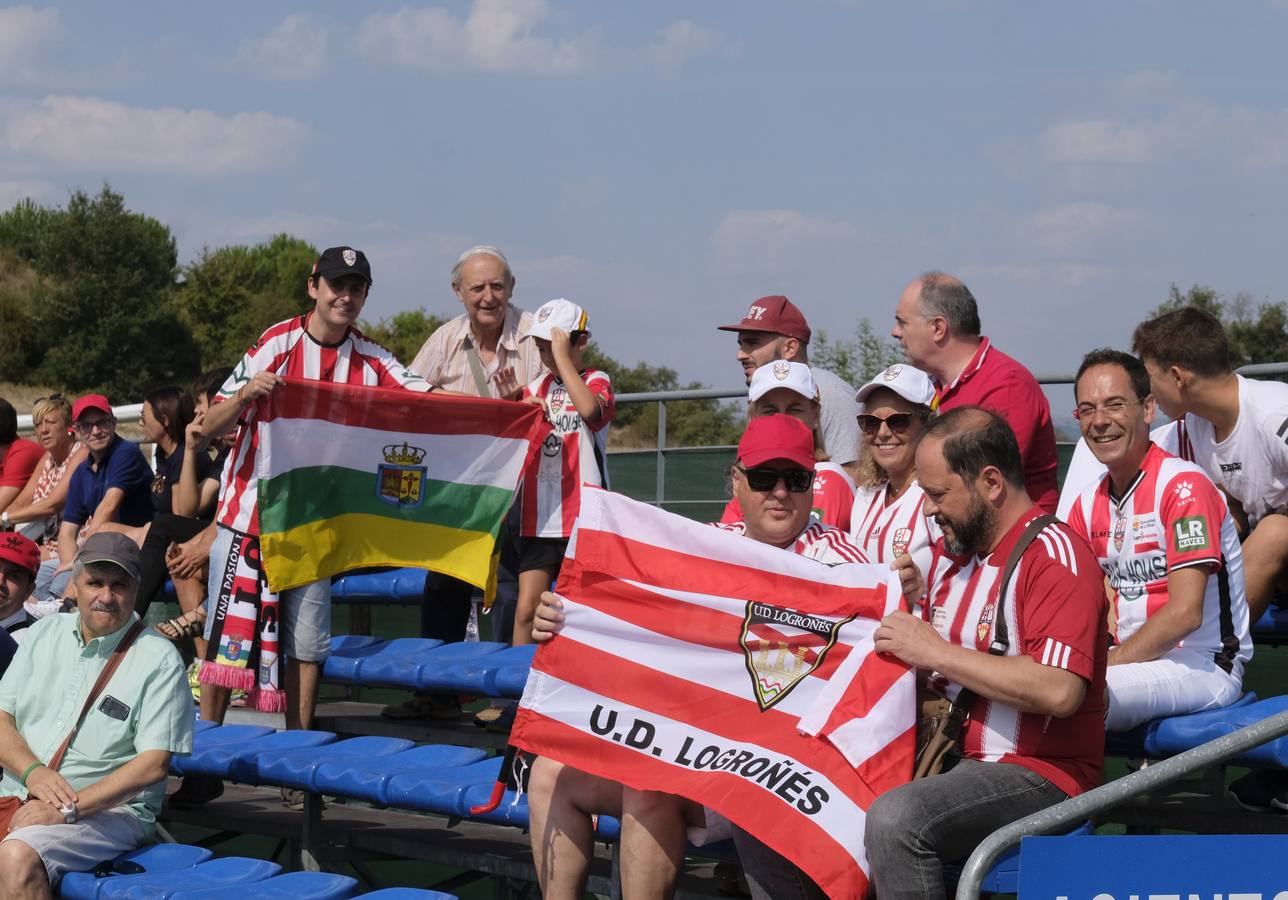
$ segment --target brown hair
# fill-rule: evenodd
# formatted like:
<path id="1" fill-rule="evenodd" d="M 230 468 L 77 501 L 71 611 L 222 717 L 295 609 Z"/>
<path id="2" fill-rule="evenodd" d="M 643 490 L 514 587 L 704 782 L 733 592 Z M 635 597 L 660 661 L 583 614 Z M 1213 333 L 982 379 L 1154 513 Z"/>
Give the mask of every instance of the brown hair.
<path id="1" fill-rule="evenodd" d="M 1138 325 L 1132 337 L 1132 350 L 1143 360 L 1150 361 L 1164 368 L 1175 366 L 1185 369 L 1201 377 L 1215 377 L 1231 371 L 1228 343 L 1224 327 L 1215 316 L 1191 306 L 1175 310 Z"/>

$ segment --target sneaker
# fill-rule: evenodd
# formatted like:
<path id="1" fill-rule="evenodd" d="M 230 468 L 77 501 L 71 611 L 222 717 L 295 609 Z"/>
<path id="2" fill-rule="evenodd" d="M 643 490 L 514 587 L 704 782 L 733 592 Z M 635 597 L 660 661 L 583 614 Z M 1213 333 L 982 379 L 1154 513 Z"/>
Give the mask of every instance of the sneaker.
<path id="1" fill-rule="evenodd" d="M 383 717 L 398 720 L 418 719 L 427 718 L 436 720 L 447 721 L 459 719 L 463 715 L 459 696 L 430 693 L 421 693 L 402 703 L 385 706 L 380 712 Z"/>
<path id="2" fill-rule="evenodd" d="M 199 702 L 201 695 L 201 683 L 199 679 L 199 674 L 201 665 L 200 661 L 194 661 L 189 667 L 187 671 L 188 682 L 194 701 Z"/>
<path id="3" fill-rule="evenodd" d="M 191 774 L 184 777 L 179 788 L 167 799 L 171 806 L 177 809 L 195 809 L 221 796 L 224 791 L 223 781 L 218 777 L 201 774 Z"/>
<path id="4" fill-rule="evenodd" d="M 66 604 L 62 598 L 48 598 L 44 599 L 30 599 L 24 602 L 24 608 L 31 618 L 39 620 L 50 615 L 66 611 Z"/>
<path id="5" fill-rule="evenodd" d="M 1246 810 L 1257 812 L 1288 812 L 1288 773 L 1264 771 L 1253 771 L 1231 783 L 1227 791 L 1228 795 Z"/>

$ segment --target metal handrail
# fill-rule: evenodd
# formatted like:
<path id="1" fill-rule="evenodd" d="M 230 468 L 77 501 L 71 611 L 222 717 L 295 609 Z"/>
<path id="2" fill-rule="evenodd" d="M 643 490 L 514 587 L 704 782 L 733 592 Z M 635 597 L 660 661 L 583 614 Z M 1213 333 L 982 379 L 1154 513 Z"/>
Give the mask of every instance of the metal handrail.
<path id="1" fill-rule="evenodd" d="M 1241 729 L 1067 800 L 1003 827 L 987 837 L 969 857 L 957 886 L 956 900 L 977 900 L 985 876 L 1003 852 L 1027 836 L 1050 833 L 1083 821 L 1134 796 L 1173 782 L 1196 771 L 1225 761 L 1239 754 L 1288 734 L 1288 709 Z"/>

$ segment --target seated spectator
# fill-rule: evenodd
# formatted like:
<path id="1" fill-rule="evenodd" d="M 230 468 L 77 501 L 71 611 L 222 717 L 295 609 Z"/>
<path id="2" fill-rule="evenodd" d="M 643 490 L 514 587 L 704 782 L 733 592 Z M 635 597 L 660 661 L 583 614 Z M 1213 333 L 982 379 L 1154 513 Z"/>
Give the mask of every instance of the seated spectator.
<path id="1" fill-rule="evenodd" d="M 749 419 L 782 413 L 801 420 L 815 435 L 815 475 L 813 489 L 813 511 L 823 523 L 844 531 L 848 530 L 855 488 L 848 472 L 829 459 L 820 430 L 820 404 L 818 388 L 807 365 L 779 360 L 754 370 L 749 388 Z M 735 497 L 730 499 L 720 520 L 723 525 L 739 521 L 744 517 Z"/>
<path id="2" fill-rule="evenodd" d="M 529 791 L 532 848 L 542 895 L 549 900 L 571 900 L 583 897 L 593 842 L 592 814 L 611 814 L 622 819 L 621 849 L 623 897 L 671 897 L 685 848 L 686 826 L 703 827 L 708 823 L 702 807 L 686 799 L 657 792 L 638 791 L 543 757 L 533 763 Z M 735 497 L 744 513 L 742 521 L 716 526 L 829 565 L 866 561 L 862 552 L 839 531 L 818 522 L 813 514 L 814 436 L 797 420 L 784 414 L 753 418 L 740 441 L 736 459 L 730 473 Z M 533 628 L 533 639 L 539 643 L 553 639 L 563 627 L 562 601 L 555 593 L 543 593 Z M 762 846 L 747 834 L 734 830 L 740 853 Z"/>
<path id="3" fill-rule="evenodd" d="M 1107 730 L 1126 730 L 1151 719 L 1228 705 L 1240 696 L 1243 670 L 1252 652 L 1244 590 L 1242 558 L 1233 520 L 1217 488 L 1198 465 L 1170 456 L 1150 440 L 1149 427 L 1156 415 L 1147 369 L 1132 355 L 1103 348 L 1084 356 L 1075 384 L 1080 428 L 1092 451 L 1109 471 L 1099 482 L 1086 488 L 1070 510 L 1069 525 L 1089 543 L 1108 579 L 1117 639 L 1109 653 Z"/>
<path id="4" fill-rule="evenodd" d="M 33 601 L 54 600 L 54 604 L 45 603 L 32 611 L 43 616 L 73 602 L 69 572 L 81 542 L 104 526 L 114 522 L 135 528 L 151 521 L 152 506 L 150 495 L 153 474 L 137 445 L 117 436 L 115 419 L 107 397 L 91 394 L 79 399 L 73 406 L 73 426 L 89 450 L 89 458 L 73 472 L 58 536 L 59 559 L 42 562 Z"/>
<path id="5" fill-rule="evenodd" d="M 57 535 L 61 515 L 72 473 L 89 453 L 84 445 L 76 440 L 72 425 L 72 406 L 60 393 L 37 401 L 34 405 L 32 415 L 37 442 L 45 451 L 27 483 L 12 503 L 0 516 L 0 525 L 6 522 L 42 546 L 44 559 L 57 559 Z"/>
<path id="6" fill-rule="evenodd" d="M 11 830 L 0 845 L 0 895 L 8 898 L 49 897 L 66 872 L 89 869 L 152 840 L 172 754 L 191 752 L 193 725 L 192 705 L 181 661 L 169 641 L 142 627 L 132 612 L 139 575 L 138 547 L 121 534 L 102 533 L 91 536 L 75 558 L 73 580 L 77 614 L 52 616 L 35 623 L 0 683 L 0 765 L 5 770 L 0 795 L 27 799 L 11 820 Z M 115 651 L 131 638 L 101 694 L 91 699 L 90 690 Z M 69 746 L 60 759 L 45 755 L 65 741 Z M 94 708 L 79 725 L 72 716 L 89 705 Z"/>
<path id="7" fill-rule="evenodd" d="M 855 396 L 865 411 L 857 418 L 864 442 L 860 463 L 861 481 L 853 502 L 850 533 L 872 562 L 888 564 L 907 553 L 921 571 L 928 571 L 934 545 L 941 535 L 938 525 L 924 513 L 925 496 L 916 478 L 915 450 L 930 418 L 934 389 L 926 374 L 909 365 L 900 364 L 889 367 L 863 386 Z"/>
<path id="8" fill-rule="evenodd" d="M 0 397 L 0 523 L 8 525 L 3 514 L 25 486 L 41 457 L 40 447 L 31 441 L 17 435 L 17 410 L 6 400 Z"/>
<path id="9" fill-rule="evenodd" d="M 28 627 L 34 621 L 25 610 L 24 605 L 34 586 L 36 575 L 40 562 L 40 552 L 36 544 L 28 538 L 18 533 L 0 534 L 0 627 L 15 643 L 21 643 Z"/>

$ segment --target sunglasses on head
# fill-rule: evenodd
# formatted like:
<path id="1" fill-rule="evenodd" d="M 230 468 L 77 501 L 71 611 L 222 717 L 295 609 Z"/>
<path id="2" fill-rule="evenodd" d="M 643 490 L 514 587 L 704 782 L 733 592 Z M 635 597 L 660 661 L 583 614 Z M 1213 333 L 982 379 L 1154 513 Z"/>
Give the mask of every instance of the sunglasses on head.
<path id="1" fill-rule="evenodd" d="M 857 422 L 863 433 L 870 435 L 876 434 L 880 429 L 881 424 L 885 423 L 889 430 L 894 433 L 902 433 L 907 431 L 914 420 L 923 418 L 921 414 L 905 413 L 896 413 L 884 418 L 868 414 L 861 414 L 857 416 Z"/>
<path id="2" fill-rule="evenodd" d="M 758 492 L 768 492 L 775 489 L 781 479 L 789 492 L 798 493 L 811 489 L 813 481 L 813 472 L 800 468 L 792 468 L 780 470 L 766 467 L 743 468 L 734 466 L 743 474 L 752 490 Z"/>

